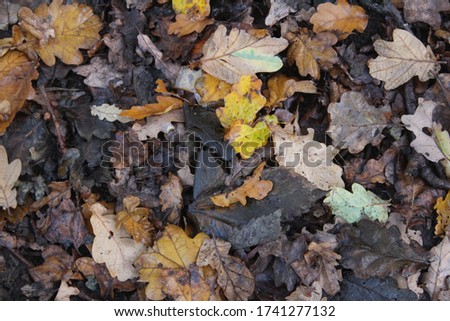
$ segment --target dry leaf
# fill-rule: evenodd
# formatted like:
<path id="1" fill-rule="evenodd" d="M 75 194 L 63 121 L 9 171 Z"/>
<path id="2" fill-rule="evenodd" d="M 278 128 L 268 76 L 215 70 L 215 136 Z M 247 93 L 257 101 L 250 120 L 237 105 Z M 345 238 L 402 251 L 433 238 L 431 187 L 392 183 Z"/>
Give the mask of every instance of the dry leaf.
<path id="1" fill-rule="evenodd" d="M 131 235 L 136 242 L 141 243 L 148 246 L 152 240 L 152 233 L 153 227 L 149 220 L 150 210 L 144 207 L 139 207 L 140 201 L 138 197 L 132 196 L 128 196 L 123 199 L 124 210 L 116 214 L 116 218 L 117 222 L 116 225 L 117 229 L 120 229 L 122 225 L 126 231 Z"/>
<path id="2" fill-rule="evenodd" d="M 350 35 L 353 30 L 357 30 L 359 32 L 363 32 L 367 26 L 368 18 L 363 8 L 355 5 L 348 4 L 347 0 L 337 0 L 337 4 L 327 3 L 320 4 L 317 8 L 317 13 L 311 17 L 310 22 L 313 26 L 313 31 L 317 33 L 324 31 L 334 31 L 338 35 L 340 40 L 346 39 Z"/>
<path id="3" fill-rule="evenodd" d="M 38 74 L 36 70 L 37 64 L 29 60 L 29 59 L 25 54 L 18 51 L 8 51 L 6 54 L 0 57 L 0 88 L 2 89 L 0 92 L 0 135 L 3 135 L 7 127 L 10 125 L 16 114 L 23 106 L 26 100 L 34 98 L 35 92 L 32 86 L 32 80 L 38 79 Z"/>
<path id="4" fill-rule="evenodd" d="M 172 122 L 180 123 L 185 121 L 183 109 L 176 109 L 161 115 L 155 115 L 147 118 L 147 121 L 145 125 L 143 125 L 136 123 L 132 126 L 131 131 L 136 134 L 139 140 L 144 141 L 148 138 L 157 138 L 159 133 L 162 132 L 166 134 L 175 129 L 175 127 Z"/>
<path id="5" fill-rule="evenodd" d="M 442 197 L 438 198 L 434 207 L 438 213 L 437 218 L 437 222 L 435 228 L 435 235 L 440 236 L 444 235 L 450 225 L 450 192 L 448 192 L 444 200 Z"/>
<path id="6" fill-rule="evenodd" d="M 147 299 L 152 300 L 162 300 L 170 293 L 176 293 L 178 299 L 189 300 L 208 300 L 210 296 L 210 289 L 206 290 L 204 286 L 207 283 L 206 276 L 209 275 L 207 267 L 197 267 L 195 263 L 201 246 L 208 237 L 205 233 L 198 233 L 193 239 L 189 238 L 183 230 L 177 226 L 173 225 L 167 225 L 159 239 L 155 241 L 154 246 L 141 255 L 136 262 L 139 268 L 140 280 L 148 283 L 145 291 Z M 195 270 L 194 274 L 190 273 Z"/>
<path id="7" fill-rule="evenodd" d="M 307 286 L 301 285 L 297 287 L 295 291 L 285 298 L 285 300 L 290 301 L 320 301 L 322 297 L 322 287 L 321 287 L 319 282 L 318 281 L 314 281 L 311 286 Z"/>
<path id="8" fill-rule="evenodd" d="M 12 208 L 16 208 L 17 204 L 16 197 L 17 191 L 14 186 L 21 173 L 22 165 L 21 161 L 18 159 L 13 160 L 11 163 L 8 163 L 8 158 L 6 150 L 4 146 L 0 144 L 0 205 L 4 209 Z"/>
<path id="9" fill-rule="evenodd" d="M 291 66 L 295 61 L 300 75 L 303 76 L 311 75 L 315 79 L 320 79 L 320 68 L 327 70 L 331 69 L 339 60 L 336 51 L 331 47 L 337 43 L 338 39 L 334 34 L 326 32 L 320 33 L 314 36 L 306 29 L 301 29 L 301 33 L 297 34 L 289 32 L 286 36 L 291 44 L 288 50 L 288 62 Z"/>
<path id="10" fill-rule="evenodd" d="M 249 34 L 246 31 L 233 28 L 227 37 L 227 28 L 223 25 L 219 25 L 216 31 L 205 43 L 203 49 L 202 69 L 206 72 L 222 80 L 233 84 L 239 82 L 242 75 L 254 75 L 259 72 L 274 72 L 280 69 L 283 64 L 280 58 L 274 56 L 284 50 L 288 45 L 287 39 L 281 38 L 273 38 L 268 36 L 263 38 L 258 38 Z"/>
<path id="11" fill-rule="evenodd" d="M 280 74 L 269 78 L 268 83 L 269 96 L 265 106 L 276 107 L 282 107 L 284 101 L 293 95 L 297 92 L 306 93 L 316 93 L 317 89 L 313 82 L 307 80 L 299 81 L 294 78 L 290 77 Z"/>
<path id="12" fill-rule="evenodd" d="M 184 14 L 188 15 L 189 14 L 193 15 L 207 17 L 210 13 L 210 0 L 172 0 L 172 7 L 177 14 Z"/>
<path id="13" fill-rule="evenodd" d="M 272 26 L 280 20 L 289 15 L 289 13 L 295 13 L 297 10 L 297 6 L 298 0 L 270 0 L 270 9 L 268 14 L 265 20 L 265 24 L 268 26 Z"/>
<path id="14" fill-rule="evenodd" d="M 249 178 L 246 179 L 243 185 L 234 190 L 230 192 L 217 195 L 210 197 L 213 203 L 217 206 L 224 207 L 228 207 L 232 204 L 239 202 L 245 206 L 247 202 L 247 197 L 255 199 L 260 200 L 266 197 L 273 187 L 273 183 L 268 180 L 261 180 L 261 176 L 265 163 L 263 162 L 255 169 L 253 175 Z"/>
<path id="15" fill-rule="evenodd" d="M 205 27 L 214 23 L 214 19 L 204 19 L 203 17 L 199 18 L 195 17 L 191 17 L 185 14 L 177 14 L 175 18 L 177 20 L 169 24 L 168 29 L 168 34 L 175 34 L 180 37 L 190 34 L 194 32 L 201 33 Z"/>
<path id="16" fill-rule="evenodd" d="M 94 15 L 92 8 L 88 6 L 76 3 L 68 5 L 63 5 L 61 0 L 53 0 L 49 7 L 45 2 L 36 8 L 34 13 L 28 7 L 22 7 L 19 11 L 19 24 L 26 33 L 27 45 L 27 50 L 35 50 L 45 64 L 52 67 L 55 63 L 55 57 L 58 57 L 64 64 L 81 64 L 83 61 L 83 56 L 78 49 L 91 49 L 100 39 L 99 31 L 102 29 L 102 23 L 98 16 Z"/>
<path id="17" fill-rule="evenodd" d="M 99 117 L 100 120 L 104 120 L 104 119 L 110 122 L 118 121 L 122 123 L 126 123 L 132 121 L 132 120 L 133 119 L 125 117 L 119 115 L 122 111 L 121 109 L 115 106 L 115 104 L 111 105 L 107 104 L 103 104 L 99 106 L 93 105 L 95 106 L 91 106 L 91 115 Z"/>
<path id="18" fill-rule="evenodd" d="M 349 152 L 353 154 L 357 154 L 363 150 L 368 143 L 374 146 L 378 146 L 383 138 L 382 131 L 387 125 L 392 115 L 391 110 L 389 105 L 378 108 L 368 104 L 363 94 L 358 92 L 345 92 L 341 97 L 340 103 L 332 103 L 328 106 L 328 110 L 330 117 L 330 123 L 328 131 L 333 141 L 333 145 L 338 146 L 343 146 L 340 148 L 348 148 Z"/>
<path id="19" fill-rule="evenodd" d="M 437 300 L 439 297 L 441 291 L 449 290 L 447 288 L 446 279 L 450 277 L 450 240 L 447 235 L 441 242 L 430 250 L 431 257 L 430 258 L 430 265 L 427 272 L 423 274 L 424 280 L 423 279 L 425 289 L 431 297 L 432 300 Z"/>
<path id="20" fill-rule="evenodd" d="M 226 82 L 219 79 L 204 72 L 203 76 L 198 79 L 195 83 L 195 88 L 201 98 L 200 104 L 206 104 L 211 102 L 215 102 L 225 98 L 231 91 L 232 86 Z"/>
<path id="21" fill-rule="evenodd" d="M 161 115 L 169 112 L 173 110 L 181 108 L 183 105 L 183 101 L 178 98 L 167 96 L 156 96 L 157 103 L 152 103 L 141 106 L 134 106 L 130 108 L 132 109 L 126 110 L 122 110 L 119 116 L 131 118 L 137 120 L 142 119 L 149 116 L 157 115 Z"/>
<path id="22" fill-rule="evenodd" d="M 168 178 L 169 180 L 161 186 L 161 192 L 159 198 L 162 205 L 161 211 L 165 213 L 165 217 L 169 223 L 174 224 L 178 224 L 180 219 L 180 214 L 183 203 L 182 190 L 183 190 L 180 178 L 174 174 L 169 173 Z"/>
<path id="23" fill-rule="evenodd" d="M 92 256 L 97 263 L 105 263 L 112 277 L 117 277 L 119 281 L 124 281 L 138 276 L 137 271 L 133 264 L 136 259 L 145 249 L 144 245 L 133 240 L 123 227 L 119 229 L 116 226 L 116 216 L 109 213 L 107 209 L 99 203 L 95 203 L 90 208 L 93 214 L 90 219 L 95 236 L 92 248 Z"/>
<path id="24" fill-rule="evenodd" d="M 418 22 L 422 22 L 426 23 L 430 25 L 434 28 L 438 28 L 441 24 L 441 18 L 440 11 L 450 11 L 450 4 L 448 0 L 404 0 L 404 6 L 403 11 L 406 22 L 411 23 Z"/>
<path id="25" fill-rule="evenodd" d="M 295 171 L 319 188 L 327 191 L 334 187 L 344 187 L 344 183 L 341 177 L 343 172 L 342 168 L 332 161 L 337 152 L 332 145 L 326 146 L 325 144 L 317 142 L 313 140 L 314 134 L 314 129 L 308 129 L 308 134 L 303 136 L 298 136 L 294 134 L 294 130 L 291 125 L 287 125 L 284 129 L 278 126 L 270 126 L 273 133 L 273 140 L 275 147 L 276 159 L 281 166 L 294 168 Z"/>
<path id="26" fill-rule="evenodd" d="M 216 270 L 218 274 L 217 284 L 222 288 L 225 295 L 228 300 L 246 300 L 253 294 L 255 286 L 255 281 L 253 275 L 239 258 L 231 256 L 228 253 L 231 248 L 231 243 L 218 239 L 206 239 L 201 246 L 196 262 L 198 266 L 210 266 Z"/>
<path id="27" fill-rule="evenodd" d="M 413 76 L 418 76 L 420 81 L 426 81 L 434 77 L 440 68 L 436 63 L 436 59 L 430 47 L 425 47 L 419 39 L 407 31 L 396 28 L 393 32 L 393 42 L 384 41 L 379 39 L 374 42 L 374 47 L 379 56 L 375 59 L 369 61 L 370 76 L 380 80 L 385 81 L 385 89 L 388 90 L 394 89 L 410 80 Z"/>
<path id="28" fill-rule="evenodd" d="M 194 174 L 191 173 L 189 165 L 185 164 L 182 168 L 177 171 L 177 174 L 181 181 L 184 186 L 193 186 L 194 184 Z"/>
<path id="29" fill-rule="evenodd" d="M 57 301 L 70 301 L 70 296 L 77 295 L 81 292 L 78 288 L 67 285 L 69 284 L 64 280 L 62 280 L 56 296 L 54 300 Z"/>
<path id="30" fill-rule="evenodd" d="M 4 1 L 0 2 L 0 12 L 5 13 L 0 15 L 0 30 L 4 30 L 8 28 L 8 25 L 17 23 L 17 14 L 21 6 L 21 5 L 8 0 L 9 1 Z"/>

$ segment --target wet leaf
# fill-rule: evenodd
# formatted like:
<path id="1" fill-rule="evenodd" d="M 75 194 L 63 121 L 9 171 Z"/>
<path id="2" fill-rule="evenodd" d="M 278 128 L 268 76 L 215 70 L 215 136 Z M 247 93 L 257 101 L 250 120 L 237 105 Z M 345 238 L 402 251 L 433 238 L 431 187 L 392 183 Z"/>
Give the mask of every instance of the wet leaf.
<path id="1" fill-rule="evenodd" d="M 183 203 L 182 191 L 183 189 L 180 178 L 176 174 L 169 173 L 168 177 L 168 181 L 161 186 L 161 193 L 159 197 L 160 201 L 162 205 L 161 209 L 165 214 L 165 218 L 169 223 L 174 224 L 178 224 L 180 220 L 180 216 L 181 210 Z"/>
<path id="2" fill-rule="evenodd" d="M 425 289 L 431 297 L 432 300 L 437 300 L 441 292 L 448 290 L 447 286 L 446 281 L 450 276 L 450 240 L 447 235 L 441 242 L 430 250 L 430 265 L 427 272 L 424 275 L 424 281 Z"/>
<path id="3" fill-rule="evenodd" d="M 282 107 L 284 101 L 293 95 L 298 92 L 305 93 L 316 93 L 317 89 L 313 82 L 307 80 L 299 81 L 294 78 L 290 77 L 280 74 L 269 78 L 267 86 L 269 91 L 269 96 L 265 106 L 276 107 Z"/>
<path id="4" fill-rule="evenodd" d="M 388 90 L 394 89 L 405 83 L 413 77 L 417 75 L 420 81 L 426 81 L 433 78 L 435 74 L 439 71 L 440 67 L 436 65 L 436 59 L 430 47 L 425 47 L 419 39 L 407 31 L 400 29 L 393 30 L 393 42 L 378 39 L 374 43 L 374 48 L 379 55 L 377 58 L 369 61 L 370 76 L 380 80 L 385 81 L 385 89 Z"/>
<path id="5" fill-rule="evenodd" d="M 4 146 L 0 144 L 0 205 L 4 209 L 12 208 L 16 208 L 17 204 L 16 198 L 17 194 L 17 191 L 14 186 L 21 173 L 22 165 L 21 161 L 18 159 L 13 160 L 10 164 L 8 161 L 8 158 L 6 150 Z"/>
<path id="6" fill-rule="evenodd" d="M 128 196 L 123 199 L 124 210 L 118 213 L 116 219 L 117 221 L 116 226 L 119 230 L 123 226 L 126 231 L 131 235 L 136 242 L 141 243 L 145 245 L 149 245 L 152 241 L 153 227 L 149 220 L 150 210 L 144 207 L 139 207 L 140 201 L 138 197 L 132 196 Z"/>

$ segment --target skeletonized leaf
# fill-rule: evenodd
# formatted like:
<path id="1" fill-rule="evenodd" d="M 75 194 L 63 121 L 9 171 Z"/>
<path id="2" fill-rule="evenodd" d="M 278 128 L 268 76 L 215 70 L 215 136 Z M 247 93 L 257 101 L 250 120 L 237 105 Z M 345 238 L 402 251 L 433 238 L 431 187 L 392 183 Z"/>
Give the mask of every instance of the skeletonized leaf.
<path id="1" fill-rule="evenodd" d="M 8 158 L 6 150 L 4 146 L 0 144 L 0 205 L 3 209 L 12 208 L 16 208 L 17 204 L 16 197 L 17 191 L 14 186 L 21 173 L 22 164 L 20 160 L 16 159 L 10 163 L 8 163 Z"/>
<path id="2" fill-rule="evenodd" d="M 132 119 L 127 117 L 119 116 L 122 111 L 121 109 L 115 106 L 115 104 L 111 105 L 107 104 L 103 104 L 99 106 L 93 105 L 95 106 L 91 106 L 91 115 L 99 117 L 100 120 L 104 120 L 104 119 L 110 122 L 119 121 L 122 123 L 126 123 L 132 121 Z"/>
<path id="3" fill-rule="evenodd" d="M 405 83 L 413 77 L 417 75 L 420 81 L 426 81 L 434 77 L 440 68 L 436 63 L 436 59 L 430 47 L 425 47 L 419 39 L 407 31 L 400 29 L 393 30 L 393 41 L 391 42 L 378 39 L 374 43 L 374 47 L 379 56 L 375 59 L 369 60 L 369 67 L 371 76 L 380 80 L 385 81 L 385 89 L 388 90 L 394 89 Z"/>
<path id="4" fill-rule="evenodd" d="M 246 31 L 233 28 L 227 37 L 227 28 L 223 25 L 219 25 L 216 31 L 206 42 L 203 49 L 202 69 L 208 73 L 216 77 L 229 83 L 238 83 L 242 75 L 254 75 L 259 72 L 274 72 L 280 69 L 283 64 L 280 58 L 274 56 L 284 50 L 288 45 L 287 39 L 281 38 L 273 38 L 269 36 L 258 38 L 249 34 Z"/>

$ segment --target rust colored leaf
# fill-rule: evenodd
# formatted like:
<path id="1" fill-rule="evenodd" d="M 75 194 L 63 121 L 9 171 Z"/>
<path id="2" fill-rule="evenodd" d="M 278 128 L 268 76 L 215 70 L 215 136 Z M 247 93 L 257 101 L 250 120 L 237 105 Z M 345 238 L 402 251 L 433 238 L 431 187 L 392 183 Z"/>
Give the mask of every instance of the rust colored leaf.
<path id="1" fill-rule="evenodd" d="M 164 114 L 172 110 L 181 108 L 183 105 L 183 101 L 178 98 L 167 96 L 156 96 L 157 103 L 152 103 L 141 106 L 133 106 L 131 109 L 122 111 L 120 114 L 120 116 L 128 117 L 136 120 L 143 119 L 146 117 L 154 115 L 159 115 Z"/>

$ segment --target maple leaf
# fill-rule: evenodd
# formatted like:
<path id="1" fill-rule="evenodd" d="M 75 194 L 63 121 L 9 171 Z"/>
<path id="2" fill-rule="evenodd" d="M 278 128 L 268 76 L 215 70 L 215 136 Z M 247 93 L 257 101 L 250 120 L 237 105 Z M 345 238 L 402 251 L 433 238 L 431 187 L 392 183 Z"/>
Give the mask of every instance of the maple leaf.
<path id="1" fill-rule="evenodd" d="M 337 0 L 337 4 L 327 3 L 320 4 L 317 8 L 317 12 L 311 17 L 310 22 L 313 26 L 313 31 L 317 33 L 324 31 L 332 31 L 336 32 L 340 40 L 346 39 L 350 35 L 353 30 L 357 30 L 359 32 L 363 32 L 367 26 L 368 18 L 363 8 L 355 5 L 348 4 L 347 0 Z"/>
<path id="2" fill-rule="evenodd" d="M 317 89 L 313 82 L 307 80 L 299 81 L 294 78 L 285 76 L 287 75 L 280 74 L 269 78 L 267 85 L 269 92 L 269 96 L 265 106 L 276 107 L 281 107 L 283 102 L 297 92 L 308 93 L 316 93 Z"/>
<path id="3" fill-rule="evenodd" d="M 228 83 L 206 73 L 204 73 L 202 77 L 198 78 L 195 84 L 195 88 L 201 98 L 200 104 L 206 104 L 211 102 L 215 102 L 225 98 L 232 90 L 232 86 Z"/>
<path id="4" fill-rule="evenodd" d="M 29 59 L 25 54 L 18 51 L 8 51 L 6 54 L 0 57 L 0 86 L 2 89 L 0 92 L 0 135 L 3 135 L 7 127 L 10 125 L 16 114 L 23 106 L 26 100 L 34 98 L 35 92 L 32 86 L 32 80 L 38 79 L 38 74 L 36 70 L 37 64 L 29 60 Z"/>
<path id="5" fill-rule="evenodd" d="M 94 14 L 92 8 L 88 6 L 75 3 L 68 5 L 63 5 L 61 0 L 53 0 L 49 6 L 44 2 L 36 8 L 34 14 L 32 10 L 26 7 L 21 8 L 18 13 L 20 26 L 25 32 L 27 50 L 34 50 L 48 66 L 54 66 L 56 57 L 66 64 L 73 64 L 77 65 L 83 63 L 83 56 L 78 49 L 91 49 L 100 39 L 99 31 L 102 29 L 102 23 L 99 17 Z"/>
<path id="6" fill-rule="evenodd" d="M 261 176 L 265 163 L 263 162 L 255 169 L 252 176 L 246 179 L 244 183 L 241 186 L 230 192 L 209 197 L 216 206 L 224 207 L 228 207 L 232 204 L 239 202 L 245 206 L 247 202 L 247 197 L 255 199 L 260 200 L 266 197 L 273 187 L 273 183 L 268 180 L 261 180 Z"/>
<path id="7" fill-rule="evenodd" d="M 300 75 L 303 76 L 311 75 L 315 79 L 320 79 L 320 68 L 327 70 L 331 69 L 339 60 L 336 51 L 331 47 L 337 43 L 338 39 L 334 34 L 327 32 L 320 33 L 314 36 L 306 29 L 301 29 L 301 33 L 295 34 L 290 32 L 285 36 L 291 44 L 288 50 L 288 62 L 291 66 L 295 61 Z"/>
<path id="8" fill-rule="evenodd" d="M 313 140 L 314 134 L 314 129 L 308 129 L 308 134 L 303 136 L 298 136 L 294 134 L 294 130 L 292 126 L 288 125 L 283 129 L 279 126 L 273 126 L 269 124 L 273 134 L 273 140 L 275 147 L 276 159 L 281 166 L 294 168 L 295 172 L 304 177 L 314 185 L 323 190 L 329 190 L 334 187 L 343 187 L 344 183 L 341 177 L 343 172 L 342 168 L 332 162 L 332 160 L 337 153 L 332 145 L 326 146 L 325 144 L 317 142 Z"/>
<path id="9" fill-rule="evenodd" d="M 170 172 L 168 176 L 168 181 L 161 186 L 161 192 L 159 197 L 162 205 L 161 210 L 168 213 L 165 216 L 168 222 L 174 224 L 178 224 L 180 219 L 180 212 L 183 204 L 182 191 L 183 190 L 180 178 Z"/>
<path id="10" fill-rule="evenodd" d="M 360 221 L 364 215 L 373 221 L 378 220 L 384 224 L 388 218 L 388 210 L 389 202 L 384 201 L 372 192 L 365 190 L 365 188 L 357 183 L 352 184 L 352 193 L 340 187 L 333 188 L 327 195 L 323 202 L 326 205 L 330 206 L 334 215 L 341 217 L 350 223 L 354 223 Z"/>
<path id="11" fill-rule="evenodd" d="M 206 239 L 203 243 L 199 251 L 196 262 L 198 266 L 210 266 L 216 270 L 218 274 L 217 282 L 224 292 L 225 295 L 228 300 L 246 300 L 251 296 L 254 291 L 255 285 L 255 281 L 252 274 L 241 259 L 231 256 L 228 254 L 231 247 L 231 243 L 218 239 Z"/>
<path id="12" fill-rule="evenodd" d="M 445 291 L 447 286 L 446 283 L 446 279 L 450 277 L 450 240 L 447 235 L 441 242 L 430 250 L 430 265 L 427 272 L 423 276 L 425 289 L 431 297 L 432 301 L 438 299 L 441 292 Z"/>
<path id="13" fill-rule="evenodd" d="M 92 248 L 92 256 L 97 263 L 105 263 L 112 277 L 117 277 L 119 281 L 124 281 L 138 276 L 137 271 L 133 264 L 138 257 L 145 249 L 144 245 L 133 240 L 125 229 L 116 227 L 116 216 L 109 213 L 107 209 L 98 202 L 90 207 L 92 214 L 90 220 L 95 236 Z"/>
<path id="14" fill-rule="evenodd" d="M 434 77 L 440 68 L 436 63 L 436 59 L 429 46 L 425 47 L 419 39 L 407 31 L 400 29 L 393 30 L 393 41 L 376 40 L 373 45 L 375 50 L 380 56 L 369 61 L 370 76 L 380 80 L 385 81 L 385 89 L 388 90 L 394 89 L 410 80 L 413 76 L 418 76 L 420 81 L 426 81 Z"/>
<path id="15" fill-rule="evenodd" d="M 104 119 L 110 122 L 118 121 L 122 123 L 126 123 L 132 121 L 132 119 L 125 117 L 119 115 L 122 111 L 121 109 L 115 106 L 115 104 L 111 105 L 107 104 L 103 104 L 99 106 L 93 105 L 95 106 L 91 106 L 91 115 L 99 117 L 100 120 L 104 120 Z"/>
<path id="16" fill-rule="evenodd" d="M 6 150 L 4 146 L 0 144 L 0 205 L 5 209 L 12 208 L 16 208 L 17 204 L 16 197 L 17 191 L 14 186 L 21 173 L 22 165 L 21 161 L 18 159 L 13 160 L 11 163 L 8 163 L 8 158 Z"/>
<path id="17" fill-rule="evenodd" d="M 347 92 L 342 95 L 340 103 L 331 103 L 328 107 L 328 111 L 330 115 L 330 124 L 328 130 L 335 146 L 342 142 L 345 144 L 341 148 L 347 148 L 351 154 L 356 154 L 362 151 L 366 145 L 370 143 L 374 146 L 378 146 L 383 137 L 382 131 L 386 126 L 392 115 L 390 106 L 386 105 L 381 108 L 377 108 L 368 104 L 363 94 L 356 92 Z"/>
<path id="18" fill-rule="evenodd" d="M 210 288 L 207 281 L 209 267 L 199 267 L 195 265 L 201 245 L 209 237 L 203 233 L 198 234 L 193 238 L 189 238 L 186 234 L 180 227 L 173 225 L 167 225 L 159 239 L 155 241 L 154 246 L 150 248 L 136 260 L 139 271 L 141 281 L 148 282 L 145 291 L 147 299 L 152 300 L 163 300 L 167 295 L 176 294 L 174 299 L 193 300 L 208 300 L 210 297 Z"/>
<path id="19" fill-rule="evenodd" d="M 128 196 L 123 199 L 124 210 L 116 214 L 116 218 L 117 222 L 115 228 L 120 229 L 122 225 L 126 231 L 131 235 L 136 242 L 141 243 L 148 245 L 152 242 L 152 233 L 153 227 L 149 220 L 150 210 L 144 207 L 139 207 L 140 201 L 138 197 L 132 196 Z"/>
<path id="20" fill-rule="evenodd" d="M 444 200 L 441 196 L 438 198 L 434 207 L 438 213 L 436 226 L 435 227 L 435 235 L 440 236 L 446 233 L 447 230 L 450 225 L 450 192 L 448 192 Z"/>
<path id="21" fill-rule="evenodd" d="M 223 25 L 219 25 L 216 31 L 206 42 L 203 47 L 203 53 L 204 57 L 201 61 L 201 66 L 204 71 L 220 79 L 229 83 L 238 83 L 242 75 L 254 75 L 259 72 L 274 72 L 280 69 L 283 64 L 280 58 L 274 56 L 285 49 L 288 45 L 288 41 L 283 38 L 273 38 L 269 36 L 261 38 L 251 35 L 245 31 L 233 28 L 227 37 L 227 28 Z"/>
<path id="22" fill-rule="evenodd" d="M 181 108 L 183 105 L 183 101 L 179 98 L 167 96 L 160 96 L 162 95 L 156 97 L 158 103 L 152 103 L 141 106 L 133 106 L 128 110 L 122 110 L 119 116 L 131 118 L 137 120 L 142 119 L 149 116 L 155 115 L 159 115 L 164 114 L 170 111 Z"/>

